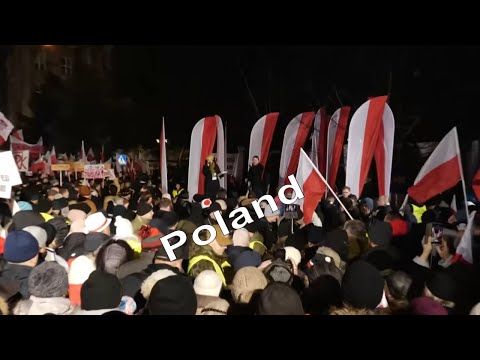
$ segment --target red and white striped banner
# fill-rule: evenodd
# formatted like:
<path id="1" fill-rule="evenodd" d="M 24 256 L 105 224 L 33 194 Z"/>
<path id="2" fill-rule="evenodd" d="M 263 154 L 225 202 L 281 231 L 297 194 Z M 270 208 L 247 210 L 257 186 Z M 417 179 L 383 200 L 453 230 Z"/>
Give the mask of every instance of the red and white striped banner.
<path id="1" fill-rule="evenodd" d="M 326 112 L 325 108 L 321 108 L 315 116 L 314 127 L 312 138 L 312 145 L 310 157 L 313 163 L 324 176 L 326 172 L 327 150 L 327 135 L 330 118 Z"/>
<path id="2" fill-rule="evenodd" d="M 225 160 L 224 133 L 222 119 L 218 115 L 204 118 L 197 123 L 192 131 L 191 140 L 189 162 L 188 189 L 190 201 L 195 194 L 204 194 L 204 189 L 205 177 L 202 172 L 203 165 L 208 155 L 212 154 L 216 139 L 217 141 L 217 163 L 221 171 L 226 171 Z M 220 186 L 224 187 L 225 181 L 225 177 L 220 178 Z"/>
<path id="3" fill-rule="evenodd" d="M 330 120 L 328 129 L 327 144 L 327 155 L 326 178 L 330 186 L 334 189 L 344 143 L 348 120 L 351 108 L 347 106 L 335 111 Z"/>
<path id="4" fill-rule="evenodd" d="M 394 118 L 390 107 L 386 104 L 387 96 L 383 96 L 373 98 L 361 105 L 352 118 L 349 130 L 346 175 L 346 185 L 351 188 L 351 193 L 360 197 L 367 178 L 371 163 L 374 157 L 376 163 L 379 191 L 379 195 L 388 197 L 390 192 L 391 171 L 393 154 L 394 128 Z"/>
<path id="5" fill-rule="evenodd" d="M 289 175 L 295 174 L 298 164 L 300 154 L 300 150 L 304 145 L 306 141 L 314 120 L 315 114 L 314 112 L 306 112 L 296 116 L 295 118 L 291 120 L 285 131 L 280 162 L 279 173 L 279 187 L 284 185 Z"/>
<path id="6" fill-rule="evenodd" d="M 254 155 L 260 157 L 260 162 L 265 168 L 268 157 L 273 136 L 277 124 L 279 113 L 277 112 L 273 113 L 270 113 L 262 117 L 257 121 L 252 129 L 250 138 L 249 157 L 248 161 L 250 162 Z"/>

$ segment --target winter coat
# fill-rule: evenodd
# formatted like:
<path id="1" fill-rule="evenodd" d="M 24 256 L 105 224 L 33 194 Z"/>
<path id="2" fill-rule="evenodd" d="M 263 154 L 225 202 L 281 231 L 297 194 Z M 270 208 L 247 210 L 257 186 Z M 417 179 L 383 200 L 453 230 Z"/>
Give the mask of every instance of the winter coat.
<path id="1" fill-rule="evenodd" d="M 207 311 L 211 314 L 224 315 L 227 315 L 222 312 L 227 312 L 229 307 L 229 303 L 225 300 L 219 297 L 200 295 L 197 294 L 197 308 L 196 315 L 204 315 L 201 311 Z"/>
<path id="2" fill-rule="evenodd" d="M 32 267 L 21 265 L 7 263 L 4 268 L 2 273 L 0 277 L 0 286 L 4 284 L 7 285 L 18 285 L 19 289 L 19 293 L 21 294 L 23 299 L 29 299 L 30 295 L 28 288 L 28 278 L 32 269 Z"/>
<path id="3" fill-rule="evenodd" d="M 196 257 L 201 255 L 209 257 L 211 259 L 221 268 L 221 267 L 225 260 L 226 259 L 215 254 L 213 250 L 209 245 L 198 247 L 196 252 L 190 255 L 190 261 Z M 210 260 L 200 260 L 189 269 L 188 275 L 195 279 L 201 272 L 205 270 L 209 270 L 216 271 L 215 267 Z M 224 276 L 222 268 L 222 276 Z"/>
<path id="4" fill-rule="evenodd" d="M 216 164 L 215 163 L 215 168 L 216 178 L 214 179 L 210 170 L 210 168 L 208 165 L 204 165 L 203 168 L 203 173 L 205 176 L 205 185 L 204 194 L 208 197 L 213 201 L 216 199 L 216 195 L 220 187 L 219 179 L 219 175 L 221 171 L 218 165 Z"/>
<path id="5" fill-rule="evenodd" d="M 72 313 L 74 309 L 71 304 L 69 299 L 62 297 L 42 298 L 36 297 L 32 295 L 28 300 L 24 300 L 20 301 L 14 309 L 13 312 L 14 315 L 42 315 L 46 314 L 63 315 L 68 315 Z"/>

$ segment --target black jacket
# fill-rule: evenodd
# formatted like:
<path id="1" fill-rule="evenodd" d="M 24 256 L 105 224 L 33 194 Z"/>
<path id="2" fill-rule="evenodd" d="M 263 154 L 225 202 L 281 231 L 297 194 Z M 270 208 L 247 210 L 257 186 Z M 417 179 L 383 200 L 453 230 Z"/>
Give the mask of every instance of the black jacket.
<path id="1" fill-rule="evenodd" d="M 0 277 L 0 285 L 8 287 L 11 286 L 18 285 L 19 289 L 19 293 L 21 294 L 23 299 L 27 299 L 31 296 L 28 290 L 28 278 L 32 269 L 32 267 L 7 263 L 4 268 L 2 273 Z"/>

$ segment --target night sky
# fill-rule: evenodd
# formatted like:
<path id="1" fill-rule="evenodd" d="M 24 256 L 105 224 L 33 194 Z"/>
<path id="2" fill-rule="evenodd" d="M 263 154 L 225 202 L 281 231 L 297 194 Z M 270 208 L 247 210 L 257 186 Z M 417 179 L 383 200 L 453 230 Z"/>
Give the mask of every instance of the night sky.
<path id="1" fill-rule="evenodd" d="M 155 147 L 161 125 L 161 117 L 165 116 L 169 147 L 189 146 L 191 130 L 197 121 L 205 116 L 220 115 L 227 126 L 229 151 L 235 151 L 240 144 L 248 148 L 250 130 L 259 117 L 274 111 L 280 112 L 279 122 L 272 146 L 272 150 L 280 150 L 286 125 L 297 114 L 325 106 L 331 115 L 342 104 L 352 106 L 353 112 L 370 96 L 386 95 L 391 86 L 390 104 L 396 120 L 396 142 L 438 141 L 456 124 L 462 141 L 476 138 L 477 104 L 480 93 L 480 47 L 398 47 L 340 46 L 334 47 L 301 46 L 114 46 L 111 82 L 106 84 L 77 71 L 73 83 L 68 89 L 58 80 L 50 79 L 43 89 L 42 94 L 33 96 L 32 104 L 36 117 L 31 123 L 36 129 L 27 132 L 25 136 L 31 140 L 43 134 L 47 145 L 58 145 L 60 151 L 72 151 L 83 138 L 89 146 L 97 148 L 108 139 L 112 148 L 133 146 L 140 143 L 145 147 Z"/>
<path id="2" fill-rule="evenodd" d="M 370 96 L 386 95 L 391 75 L 391 105 L 396 119 L 398 140 L 415 120 L 416 124 L 406 141 L 438 141 L 452 126 L 457 125 L 461 137 L 474 138 L 476 102 L 479 94 L 480 74 L 480 47 L 347 47 L 208 47 L 190 46 L 128 47 L 120 46 L 115 49 L 116 89 L 119 96 L 129 97 L 141 114 L 136 121 L 143 126 L 135 135 L 129 133 L 129 142 L 150 141 L 159 130 L 161 115 L 166 117 L 167 137 L 176 145 L 189 145 L 192 127 L 202 117 L 217 114 L 228 124 L 228 145 L 231 152 L 239 145 L 248 146 L 250 129 L 259 117 L 270 111 L 279 111 L 281 115 L 273 147 L 281 147 L 283 131 L 290 120 L 300 112 L 315 110 L 325 105 L 330 113 L 340 106 L 335 89 L 342 103 L 357 108 Z M 246 81 L 258 106 L 258 115 L 250 96 Z"/>

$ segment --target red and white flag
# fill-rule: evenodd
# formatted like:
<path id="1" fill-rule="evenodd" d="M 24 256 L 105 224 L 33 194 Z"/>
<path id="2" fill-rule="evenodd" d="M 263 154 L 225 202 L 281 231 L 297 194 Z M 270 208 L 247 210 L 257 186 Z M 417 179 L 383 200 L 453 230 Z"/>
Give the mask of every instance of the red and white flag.
<path id="1" fill-rule="evenodd" d="M 458 140 L 457 130 L 455 126 L 442 140 L 435 149 L 425 163 L 416 178 L 413 185 L 408 190 L 408 195 L 421 205 L 433 197 L 455 186 L 459 181 L 463 179 L 463 175 Z"/>
<path id="2" fill-rule="evenodd" d="M 85 163 L 87 162 L 87 157 L 85 152 L 84 141 L 82 141 L 80 156 L 80 161 L 81 161 Z"/>
<path id="3" fill-rule="evenodd" d="M 306 112 L 296 116 L 295 118 L 290 121 L 285 131 L 280 162 L 279 173 L 279 182 L 278 186 L 283 186 L 288 179 L 288 176 L 295 173 L 299 162 L 300 150 L 304 145 L 306 141 L 314 120 L 315 114 L 314 112 Z"/>
<path id="4" fill-rule="evenodd" d="M 10 137 L 10 144 L 11 150 L 15 152 L 19 151 L 28 150 L 30 153 L 30 159 L 34 160 L 39 158 L 40 156 L 43 152 L 43 139 L 41 136 L 40 138 L 36 144 L 30 144 L 20 140 L 11 136 Z"/>
<path id="5" fill-rule="evenodd" d="M 314 165 L 303 149 L 300 149 L 299 161 L 296 175 L 296 179 L 303 193 L 304 197 L 303 199 L 299 199 L 298 202 L 304 214 L 304 220 L 305 224 L 309 224 L 312 222 L 312 218 L 318 204 L 321 200 L 325 193 L 327 188 L 326 181 L 322 175 Z"/>
<path id="6" fill-rule="evenodd" d="M 320 108 L 315 116 L 314 129 L 312 135 L 312 145 L 310 157 L 314 165 L 318 168 L 321 173 L 326 173 L 327 147 L 327 137 L 330 117 L 328 115 L 325 108 Z"/>
<path id="7" fill-rule="evenodd" d="M 472 237 L 473 239 L 474 223 L 475 219 L 476 211 L 473 211 L 469 216 L 467 226 L 459 244 L 457 247 L 456 252 L 452 260 L 452 264 L 458 261 L 462 261 L 473 265 Z"/>
<path id="8" fill-rule="evenodd" d="M 95 160 L 95 156 L 92 148 L 89 148 L 87 155 L 87 161 L 90 162 L 94 161 Z"/>
<path id="9" fill-rule="evenodd" d="M 257 121 L 252 129 L 250 138 L 249 157 L 248 161 L 250 162 L 254 156 L 259 156 L 260 162 L 265 168 L 268 157 L 271 144 L 273 137 L 274 132 L 278 121 L 279 113 L 275 112 L 276 113 L 270 113 L 262 117 Z"/>
<path id="10" fill-rule="evenodd" d="M 46 174 L 47 170 L 47 164 L 43 159 L 41 156 L 37 161 L 33 162 L 30 167 L 30 171 L 35 174 L 40 170 L 42 175 Z"/>
<path id="11" fill-rule="evenodd" d="M 327 154 L 326 177 L 330 186 L 334 188 L 342 154 L 346 131 L 348 123 L 348 119 L 351 109 L 348 105 L 335 111 L 330 120 L 328 129 L 327 144 Z"/>
<path id="12" fill-rule="evenodd" d="M 456 196 L 455 194 L 454 194 L 452 199 L 450 207 L 452 211 L 456 214 L 457 213 Z"/>
<path id="13" fill-rule="evenodd" d="M 202 172 L 203 166 L 208 155 L 212 154 L 216 139 L 217 145 L 216 153 L 217 163 L 221 171 L 226 171 L 225 160 L 224 133 L 222 119 L 217 115 L 201 119 L 195 126 L 192 131 L 191 138 L 188 180 L 188 192 L 191 201 L 195 193 L 204 194 L 204 187 L 205 177 Z M 220 178 L 220 186 L 224 187 L 225 181 L 225 177 Z"/>
<path id="14" fill-rule="evenodd" d="M 368 174 L 372 160 L 375 158 L 377 172 L 379 191 L 379 195 L 389 197 L 390 193 L 391 170 L 392 166 L 394 135 L 394 130 L 395 126 L 393 114 L 387 103 L 386 105 L 387 96 L 372 98 L 360 106 L 360 107 L 354 114 L 352 118 L 349 130 L 346 173 L 346 185 L 351 188 L 351 193 L 360 197 L 362 193 Z"/>
<path id="15" fill-rule="evenodd" d="M 20 129 L 20 130 L 13 131 L 11 134 L 11 136 L 21 141 L 24 141 L 23 130 Z"/>
<path id="16" fill-rule="evenodd" d="M 52 150 L 50 156 L 51 164 L 57 164 L 58 162 L 56 154 L 55 148 L 53 145 Z"/>
<path id="17" fill-rule="evenodd" d="M 161 184 L 161 188 L 163 194 L 168 193 L 168 181 L 167 166 L 166 145 L 165 138 L 166 140 L 165 131 L 165 127 L 164 118 L 162 118 L 162 127 L 160 139 L 160 162 Z"/>
<path id="18" fill-rule="evenodd" d="M 0 112 L 0 145 L 1 145 L 5 142 L 6 142 L 10 134 L 14 127 L 12 123 L 5 117 L 3 113 Z"/>
<path id="19" fill-rule="evenodd" d="M 472 183 L 472 187 L 477 200 L 480 200 L 480 169 L 478 169 L 473 179 Z"/>

